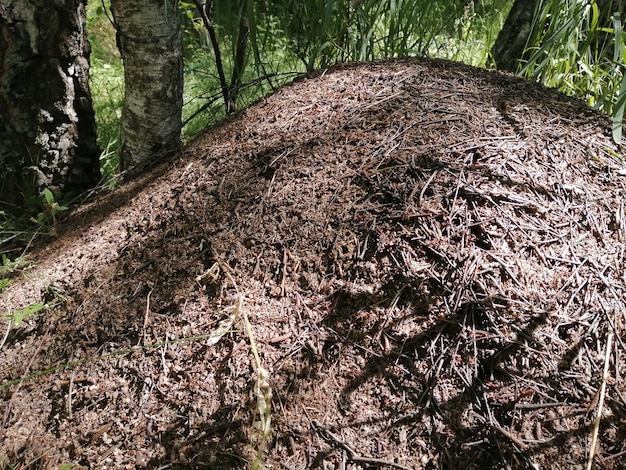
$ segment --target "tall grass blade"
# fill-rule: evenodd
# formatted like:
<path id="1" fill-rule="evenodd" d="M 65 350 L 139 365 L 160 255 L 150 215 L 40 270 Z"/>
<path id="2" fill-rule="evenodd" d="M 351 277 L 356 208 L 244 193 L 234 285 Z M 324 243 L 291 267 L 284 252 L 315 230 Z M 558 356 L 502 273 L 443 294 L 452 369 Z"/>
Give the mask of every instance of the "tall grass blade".
<path id="1" fill-rule="evenodd" d="M 623 122 L 624 110 L 626 106 L 626 75 L 624 75 L 622 79 L 621 85 L 618 93 L 617 100 L 615 104 L 613 109 L 612 128 L 612 136 L 614 141 L 618 144 L 622 144 L 622 138 Z"/>
<path id="2" fill-rule="evenodd" d="M 622 35 L 622 31 L 621 16 L 619 12 L 615 12 L 613 16 L 613 22 L 614 44 L 614 55 L 613 60 L 615 64 L 624 64 L 623 50 Z"/>

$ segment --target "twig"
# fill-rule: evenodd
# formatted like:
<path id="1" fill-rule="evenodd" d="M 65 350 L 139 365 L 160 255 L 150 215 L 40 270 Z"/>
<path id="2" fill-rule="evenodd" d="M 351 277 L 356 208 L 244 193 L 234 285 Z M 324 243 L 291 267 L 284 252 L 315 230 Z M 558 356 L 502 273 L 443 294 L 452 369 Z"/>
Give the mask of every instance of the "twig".
<path id="1" fill-rule="evenodd" d="M 603 374 L 595 421 L 593 427 L 591 443 L 586 469 L 591 470 L 596 448 L 600 423 L 606 390 L 606 384 L 608 380 L 608 370 L 613 338 L 613 332 L 610 332 L 607 337 L 607 341 Z"/>
<path id="2" fill-rule="evenodd" d="M 207 7 L 206 1 L 198 0 L 193 0 L 199 12 L 203 21 L 204 25 L 209 33 L 215 57 L 216 65 L 221 86 L 224 100 L 227 112 L 228 112 L 229 94 L 229 90 L 224 71 L 219 45 L 213 24 L 209 16 L 209 12 L 212 7 L 212 0 Z"/>
<path id="3" fill-rule="evenodd" d="M 283 263 L 282 270 L 281 291 L 281 297 L 285 297 L 285 285 L 287 274 L 288 249 L 284 248 L 283 251 Z"/>
<path id="4" fill-rule="evenodd" d="M 626 450 L 624 451 L 622 451 L 616 454 L 615 454 L 605 457 L 599 459 L 603 462 L 605 462 L 621 457 L 626 456 Z"/>
<path id="5" fill-rule="evenodd" d="M 519 438 L 509 431 L 503 428 L 498 424 L 494 421 L 491 425 L 492 429 L 497 431 L 512 442 L 518 446 L 520 450 L 524 450 L 528 448 L 528 445 L 523 442 Z"/>
<path id="6" fill-rule="evenodd" d="M 11 330 L 12 320 L 11 318 L 8 318 L 7 328 L 3 337 L 1 341 L 0 339 L 0 350 L 1 350 L 5 343 L 8 337 L 10 330 Z"/>
<path id="7" fill-rule="evenodd" d="M 382 459 L 366 457 L 362 457 L 357 455 L 353 455 L 348 459 L 354 462 L 360 462 L 380 465 L 389 466 L 397 468 L 404 470 L 411 470 L 411 467 L 406 467 L 400 464 Z"/>
<path id="8" fill-rule="evenodd" d="M 73 416 L 72 413 L 72 398 L 74 383 L 75 370 L 73 370 L 70 376 L 69 385 L 68 384 L 67 403 L 67 410 L 68 418 L 71 420 Z"/>
<path id="9" fill-rule="evenodd" d="M 435 177 L 439 172 L 438 170 L 435 170 L 427 180 L 422 187 L 419 196 L 417 204 L 418 206 L 422 206 L 424 195 L 427 189 L 428 188 Z M 417 190 L 417 185 L 416 188 Z"/>
<path id="10" fill-rule="evenodd" d="M 550 403 L 518 403 L 514 405 L 514 410 L 536 410 L 557 407 L 566 406 L 569 404 L 566 402 L 552 402 Z"/>
<path id="11" fill-rule="evenodd" d="M 146 346 L 146 332 L 149 321 L 150 307 L 150 298 L 152 291 L 153 290 L 149 290 L 151 291 L 147 294 L 146 304 L 146 308 L 144 318 L 143 328 L 142 335 L 142 346 Z"/>
<path id="12" fill-rule="evenodd" d="M 336 435 L 322 425 L 316 420 L 312 420 L 313 426 L 321 433 L 323 438 L 327 441 L 332 441 L 341 448 L 348 452 L 349 456 L 348 460 L 355 462 L 359 462 L 394 467 L 403 470 L 411 470 L 411 468 L 402 465 L 391 461 L 370 457 L 364 457 L 360 455 L 349 445 Z"/>
<path id="13" fill-rule="evenodd" d="M 378 101 L 371 103 L 363 108 L 363 112 L 373 107 L 377 107 L 381 105 L 383 103 L 393 99 L 404 93 L 404 90 L 402 90 L 390 95 L 383 98 Z"/>

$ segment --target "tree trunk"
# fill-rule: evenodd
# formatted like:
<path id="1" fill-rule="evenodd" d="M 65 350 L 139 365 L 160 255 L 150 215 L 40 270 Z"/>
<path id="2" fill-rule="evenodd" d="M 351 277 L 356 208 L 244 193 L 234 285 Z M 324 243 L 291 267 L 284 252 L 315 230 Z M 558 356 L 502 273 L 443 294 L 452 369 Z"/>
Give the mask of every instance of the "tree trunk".
<path id="1" fill-rule="evenodd" d="M 117 30 L 118 45 L 123 60 L 125 80 L 125 99 L 122 118 L 121 141 L 121 166 L 125 169 L 148 162 L 157 156 L 167 154 L 180 148 L 180 132 L 182 125 L 182 102 L 183 80 L 182 41 L 177 0 L 111 0 L 111 6 Z"/>
<path id="2" fill-rule="evenodd" d="M 532 24 L 534 13 L 540 0 L 515 0 L 515 1 L 500 32 L 492 49 L 492 53 L 498 69 L 517 72 L 520 62 L 524 57 L 524 53 L 532 28 Z"/>
<path id="3" fill-rule="evenodd" d="M 0 209 L 18 213 L 31 206 L 45 187 L 56 193 L 81 192 L 97 184 L 100 178 L 99 161 L 100 152 L 96 142 L 96 127 L 88 81 L 90 49 L 85 29 L 86 13 L 86 0 L 16 0 L 0 3 Z"/>

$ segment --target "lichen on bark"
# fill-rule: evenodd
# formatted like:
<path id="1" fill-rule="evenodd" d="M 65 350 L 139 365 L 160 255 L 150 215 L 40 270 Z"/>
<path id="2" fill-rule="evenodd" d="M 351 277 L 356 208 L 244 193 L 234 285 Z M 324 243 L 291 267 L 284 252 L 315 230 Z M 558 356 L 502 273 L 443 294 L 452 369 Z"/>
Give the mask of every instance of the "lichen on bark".
<path id="1" fill-rule="evenodd" d="M 99 161 L 100 152 L 96 142 L 96 126 L 89 86 L 89 57 L 90 49 L 85 30 L 85 0 L 59 0 L 54 2 L 18 0 L 0 6 L 0 210 L 22 212 L 46 187 L 57 193 L 81 192 L 95 185 L 100 180 Z"/>

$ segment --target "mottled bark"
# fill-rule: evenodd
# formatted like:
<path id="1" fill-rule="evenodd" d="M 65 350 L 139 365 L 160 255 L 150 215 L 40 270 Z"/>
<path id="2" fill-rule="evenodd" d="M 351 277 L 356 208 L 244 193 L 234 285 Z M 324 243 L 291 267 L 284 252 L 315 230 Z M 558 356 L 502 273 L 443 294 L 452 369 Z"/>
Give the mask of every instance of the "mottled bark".
<path id="1" fill-rule="evenodd" d="M 498 69 L 517 72 L 520 62 L 524 57 L 524 52 L 532 30 L 533 17 L 539 0 L 516 0 L 513 5 L 501 30 L 492 49 L 492 54 Z"/>
<path id="2" fill-rule="evenodd" d="M 18 213 L 46 188 L 58 193 L 79 192 L 94 186 L 100 180 L 99 159 L 100 152 L 96 143 L 96 128 L 88 81 L 90 49 L 85 30 L 85 12 L 86 0 L 15 0 L 0 3 L 0 209 Z"/>
<path id="3" fill-rule="evenodd" d="M 121 162 L 124 169 L 148 162 L 157 156 L 169 153 L 180 148 L 180 140 L 183 80 L 182 42 L 177 0 L 143 0 L 139 1 L 119 0 L 112 0 L 111 5 L 118 36 L 118 45 L 123 60 L 125 81 L 125 99 L 122 118 L 121 143 Z"/>

